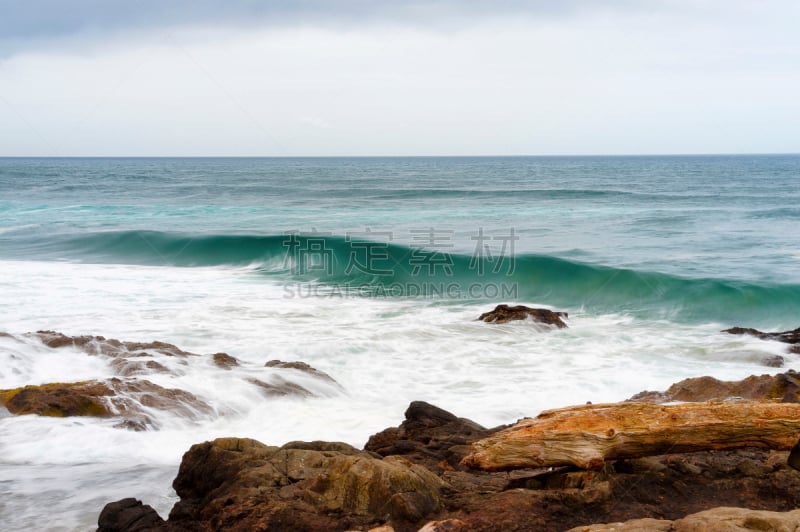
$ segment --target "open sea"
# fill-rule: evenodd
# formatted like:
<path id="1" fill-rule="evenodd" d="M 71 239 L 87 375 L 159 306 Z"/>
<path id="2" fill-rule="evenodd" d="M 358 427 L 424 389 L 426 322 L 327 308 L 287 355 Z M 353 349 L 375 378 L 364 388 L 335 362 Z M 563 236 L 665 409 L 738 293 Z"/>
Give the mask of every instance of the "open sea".
<path id="1" fill-rule="evenodd" d="M 13 336 L 0 336 L 0 390 L 32 384 L 111 378 L 117 374 L 108 357 L 90 356 L 74 347 L 51 349 L 24 333 L 47 330 L 141 342 L 159 340 L 202 355 L 226 351 L 244 364 L 225 372 L 207 358 L 139 378 L 190 392 L 213 407 L 195 420 L 153 409 L 153 430 L 137 432 L 114 427 L 118 419 L 13 416 L 0 407 L 0 512 L 3 530 L 92 530 L 105 503 L 132 495 L 155 507 L 165 518 L 176 497 L 170 486 L 184 452 L 194 443 L 222 436 L 250 437 L 275 446 L 293 440 L 339 440 L 361 447 L 371 434 L 400 423 L 409 401 L 424 400 L 490 427 L 556 407 L 623 400 L 642 390 L 662 390 L 680 379 L 704 375 L 731 380 L 798 367 L 798 355 L 786 354 L 785 344 L 719 333 L 732 325 L 782 331 L 800 326 L 800 155 L 734 156 L 402 158 L 0 159 L 0 331 Z M 303 384 L 315 397 L 267 397 L 248 381 L 269 360 L 303 361 L 335 378 L 340 387 L 306 378 Z M 567 311 L 569 328 L 549 331 L 527 321 L 492 326 L 475 319 L 501 302 Z M 763 358 L 784 355 L 784 369 L 763 366 Z"/>

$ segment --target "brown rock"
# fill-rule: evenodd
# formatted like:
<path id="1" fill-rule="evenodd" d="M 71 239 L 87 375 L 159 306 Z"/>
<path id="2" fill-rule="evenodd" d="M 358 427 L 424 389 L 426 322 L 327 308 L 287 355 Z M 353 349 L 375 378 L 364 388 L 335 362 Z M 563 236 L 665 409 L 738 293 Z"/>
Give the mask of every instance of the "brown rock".
<path id="1" fill-rule="evenodd" d="M 35 414 L 52 417 L 83 416 L 107 417 L 111 415 L 108 402 L 106 398 L 114 395 L 114 391 L 105 384 L 97 381 L 86 381 L 73 383 L 52 383 L 35 386 L 28 386 L 7 390 L 0 390 L 0 404 L 6 407 L 10 413 L 17 415 Z"/>
<path id="2" fill-rule="evenodd" d="M 141 501 L 133 498 L 126 498 L 106 505 L 99 516 L 97 532 L 117 532 L 121 531 L 132 532 L 144 532 L 152 530 L 157 530 L 164 527 L 165 522 L 150 505 L 143 505 Z"/>
<path id="3" fill-rule="evenodd" d="M 214 363 L 220 368 L 228 370 L 232 367 L 239 366 L 239 361 L 234 357 L 225 353 L 217 353 L 212 355 Z"/>
<path id="4" fill-rule="evenodd" d="M 55 331 L 38 331 L 32 335 L 38 338 L 46 345 L 52 348 L 58 348 L 68 346 L 73 346 L 82 350 L 91 355 L 121 356 L 140 355 L 149 351 L 160 355 L 181 357 L 196 356 L 192 353 L 186 352 L 171 344 L 158 341 L 144 343 L 140 342 L 124 342 L 114 339 L 108 339 L 102 336 L 77 336 L 71 337 Z"/>
<path id="5" fill-rule="evenodd" d="M 535 308 L 531 308 L 523 305 L 511 306 L 505 304 L 501 304 L 496 306 L 494 310 L 481 314 L 478 319 L 490 323 L 502 324 L 514 320 L 524 320 L 530 318 L 534 321 L 554 326 L 558 328 L 567 328 L 566 323 L 560 318 L 569 316 L 566 312 L 557 312 L 545 309 Z"/>
<path id="6" fill-rule="evenodd" d="M 664 392 L 642 392 L 632 397 L 628 401 L 660 403 L 675 401 L 698 402 L 713 400 L 722 400 L 730 398 L 741 398 L 751 400 L 759 400 L 776 401 L 796 403 L 800 402 L 800 375 L 790 369 L 786 373 L 775 375 L 750 376 L 740 381 L 722 381 L 708 376 L 686 379 L 675 384 Z"/>
<path id="7" fill-rule="evenodd" d="M 177 389 L 167 389 L 145 380 L 126 380 L 113 378 L 103 381 L 89 381 L 73 383 L 52 383 L 7 390 L 0 390 L 0 404 L 8 409 L 10 413 L 18 415 L 35 414 L 54 417 L 79 416 L 112 417 L 117 416 L 131 420 L 133 424 L 121 426 L 125 428 L 141 427 L 151 422 L 147 417 L 144 407 L 175 412 L 184 417 L 192 419 L 201 414 L 209 414 L 212 408 L 189 392 Z"/>
<path id="8" fill-rule="evenodd" d="M 467 419 L 457 417 L 451 413 L 423 401 L 413 401 L 405 412 L 405 420 L 398 428 L 390 428 L 371 436 L 364 449 L 384 456 L 395 455 L 403 455 L 418 463 L 424 464 L 434 471 L 442 469 L 441 462 L 452 468 L 458 468 L 462 459 L 470 450 L 469 444 L 487 436 L 495 429 L 487 429 Z"/>
<path id="9" fill-rule="evenodd" d="M 293 369 L 307 373 L 319 378 L 332 382 L 336 381 L 326 373 L 316 369 L 304 362 L 298 361 L 288 362 L 277 360 L 272 360 L 265 363 L 265 367 L 289 369 Z"/>
<path id="10" fill-rule="evenodd" d="M 270 384 L 259 379 L 251 378 L 245 379 L 249 382 L 261 388 L 264 394 L 269 397 L 283 397 L 287 396 L 312 397 L 314 394 L 307 389 L 300 385 L 286 380 L 279 376 L 273 376 Z"/>
<path id="11" fill-rule="evenodd" d="M 571 465 L 586 469 L 602 468 L 606 460 L 634 458 L 659 454 L 756 447 L 784 450 L 792 449 L 800 432 L 800 404 L 756 402 L 724 403 L 688 403 L 672 405 L 629 403 L 585 405 L 542 412 L 537 418 L 523 420 L 510 427 L 472 444 L 472 451 L 461 463 L 470 467 L 493 471 L 520 468 Z"/>
<path id="12" fill-rule="evenodd" d="M 403 529 L 441 508 L 441 490 L 445 483 L 428 470 L 398 457 L 381 459 L 343 444 L 319 442 L 288 444 L 280 448 L 269 447 L 253 440 L 229 438 L 195 445 L 185 454 L 173 486 L 181 499 L 170 514 L 169 525 L 189 529 L 228 529 L 232 526 L 237 530 L 344 530 L 350 527 L 377 525 L 389 519 Z"/>
<path id="13" fill-rule="evenodd" d="M 705 532 L 709 531 L 734 532 L 749 530 L 756 531 L 785 532 L 793 532 L 800 529 L 800 509 L 786 512 L 776 512 L 741 508 L 719 507 L 696 513 L 674 521 L 647 519 L 638 519 L 620 523 L 598 524 L 573 528 L 566 532 L 640 532 L 653 531 L 676 532 Z"/>

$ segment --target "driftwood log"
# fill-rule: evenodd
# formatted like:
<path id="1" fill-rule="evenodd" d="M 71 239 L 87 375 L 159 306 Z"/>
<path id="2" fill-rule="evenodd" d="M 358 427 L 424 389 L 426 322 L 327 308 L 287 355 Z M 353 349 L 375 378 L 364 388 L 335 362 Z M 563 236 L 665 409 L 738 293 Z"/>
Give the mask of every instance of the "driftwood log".
<path id="1" fill-rule="evenodd" d="M 800 404 L 759 402 L 710 402 L 667 405 L 639 403 L 623 403 L 588 405 L 545 411 L 535 418 L 525 419 L 510 427 L 472 444 L 472 451 L 461 462 L 468 467 L 494 471 L 535 467 L 571 465 L 586 469 L 600 469 L 606 460 L 623 459 L 665 454 L 754 447 L 789 451 L 800 439 Z"/>

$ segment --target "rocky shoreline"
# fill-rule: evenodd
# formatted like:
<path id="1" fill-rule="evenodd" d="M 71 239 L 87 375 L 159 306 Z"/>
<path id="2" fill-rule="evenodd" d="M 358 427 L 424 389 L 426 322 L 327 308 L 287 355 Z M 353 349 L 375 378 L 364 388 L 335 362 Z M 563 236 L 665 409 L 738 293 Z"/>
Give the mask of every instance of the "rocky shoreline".
<path id="1" fill-rule="evenodd" d="M 513 467 L 501 472 L 468 467 L 466 458 L 483 442 L 515 427 L 486 428 L 424 402 L 413 402 L 405 412 L 405 421 L 372 436 L 362 451 L 338 442 L 292 442 L 276 448 L 250 439 L 225 438 L 194 445 L 184 456 L 173 486 L 181 498 L 165 521 L 149 507 L 131 498 L 107 504 L 100 516 L 98 531 L 281 530 L 371 530 L 375 532 L 495 531 L 714 530 L 795 530 L 800 520 L 800 475 L 797 449 L 772 449 L 757 442 L 734 449 L 715 449 L 679 454 L 666 452 L 634 458 L 606 461 L 598 467 Z M 721 383 L 718 402 L 695 404 L 762 405 L 798 404 L 798 375 L 792 371 L 774 376 L 763 376 L 733 383 Z M 682 385 L 682 390 L 701 385 L 706 379 L 696 379 Z M 725 390 L 744 391 L 751 399 L 729 396 Z M 748 418 L 747 423 L 758 425 L 761 420 Z M 758 389 L 770 394 L 758 396 Z"/>
<path id="2" fill-rule="evenodd" d="M 423 402 L 414 402 L 407 409 L 403 423 L 372 436 L 362 451 L 337 442 L 292 442 L 276 448 L 250 439 L 225 438 L 194 445 L 184 456 L 173 485 L 180 498 L 165 522 L 153 509 L 131 498 L 107 504 L 100 515 L 98 531 L 279 530 L 466 531 L 515 530 L 519 531 L 612 530 L 601 523 L 635 520 L 628 525 L 613 524 L 613 530 L 782 530 L 794 530 L 800 519 L 800 472 L 789 465 L 790 451 L 754 447 L 675 454 L 669 453 L 632 459 L 607 461 L 598 470 L 572 467 L 521 468 L 498 472 L 465 467 L 464 460 L 477 442 L 500 432 L 507 427 L 489 429 Z"/>
<path id="3" fill-rule="evenodd" d="M 172 486 L 180 498 L 165 519 L 143 501 L 130 498 L 108 503 L 98 517 L 99 532 L 248 530 L 275 531 L 357 530 L 378 532 L 515 531 L 588 531 L 797 530 L 800 522 L 800 375 L 791 370 L 779 374 L 754 376 L 731 383 L 706 376 L 683 380 L 662 391 L 644 391 L 620 403 L 561 408 L 509 425 L 489 428 L 420 400 L 410 403 L 402 423 L 372 435 L 361 450 L 340 442 L 291 442 L 278 446 L 245 438 L 222 438 L 193 445 L 184 455 Z M 161 342 L 136 343 L 91 336 L 71 337 L 50 331 L 27 334 L 53 349 L 69 347 L 108 359 L 117 376 L 101 381 L 33 385 L 0 392 L 0 404 L 16 415 L 119 417 L 119 429 L 159 430 L 147 411 L 161 408 L 191 419 L 209 415 L 212 407 L 186 391 L 159 386 L 141 377 L 150 373 L 179 373 L 186 364 L 211 364 L 235 382 L 257 388 L 267 397 L 287 395 L 306 397 L 313 392 L 303 385 L 311 379 L 335 393 L 340 387 L 332 377 L 301 362 L 268 361 L 263 367 L 248 365 L 227 354 L 198 355 Z M 553 329 L 567 327 L 564 313 L 502 305 L 479 318 L 489 323 L 532 319 Z M 722 332 L 785 342 L 796 352 L 800 330 L 773 333 L 737 328 Z"/>

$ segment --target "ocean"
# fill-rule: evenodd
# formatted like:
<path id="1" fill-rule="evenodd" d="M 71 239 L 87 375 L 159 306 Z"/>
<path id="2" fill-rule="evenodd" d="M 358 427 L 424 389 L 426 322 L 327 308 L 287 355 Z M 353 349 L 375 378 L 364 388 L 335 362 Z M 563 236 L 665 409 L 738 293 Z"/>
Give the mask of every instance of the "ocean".
<path id="1" fill-rule="evenodd" d="M 642 390 L 662 390 L 682 378 L 706 375 L 732 380 L 796 367 L 798 356 L 786 353 L 785 345 L 719 332 L 733 325 L 779 331 L 800 326 L 800 155 L 708 156 L 560 157 L 0 159 L 0 331 L 12 336 L 0 336 L 0 390 L 35 384 L 111 378 L 117 374 L 109 359 L 72 348 L 51 349 L 26 333 L 45 330 L 139 342 L 164 341 L 197 354 L 229 353 L 243 365 L 224 372 L 207 358 L 136 378 L 193 393 L 213 408 L 194 418 L 152 409 L 152 430 L 134 431 L 115 427 L 116 419 L 0 414 L 0 508 L 4 530 L 92 530 L 105 502 L 137 496 L 166 516 L 176 497 L 170 486 L 183 454 L 191 444 L 221 436 L 251 437 L 275 446 L 293 440 L 339 440 L 361 447 L 371 434 L 400 423 L 409 401 L 424 400 L 490 427 L 560 406 L 623 400 Z M 304 361 L 339 383 L 302 381 L 313 397 L 267 397 L 248 380 L 267 371 L 265 361 Z M 499 303 L 522 304 L 569 312 L 568 329 L 548 330 L 529 322 L 486 324 L 476 318 Z M 765 367 L 764 357 L 783 355 L 786 369 Z"/>

